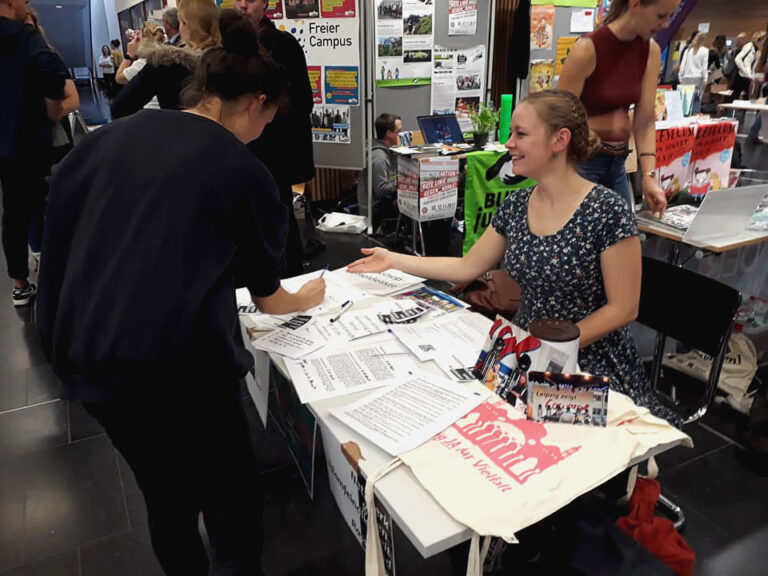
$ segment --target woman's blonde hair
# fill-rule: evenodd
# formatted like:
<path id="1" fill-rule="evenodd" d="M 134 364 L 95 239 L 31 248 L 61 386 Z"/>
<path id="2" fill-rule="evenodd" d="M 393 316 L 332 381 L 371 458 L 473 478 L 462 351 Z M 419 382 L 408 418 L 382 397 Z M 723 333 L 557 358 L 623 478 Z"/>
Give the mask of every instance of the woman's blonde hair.
<path id="1" fill-rule="evenodd" d="M 689 48 L 696 50 L 703 46 L 705 41 L 707 37 L 707 34 L 703 32 L 698 32 L 691 41 Z"/>
<path id="2" fill-rule="evenodd" d="M 599 151 L 601 144 L 600 138 L 590 128 L 587 121 L 587 114 L 583 104 L 580 99 L 570 92 L 562 90 L 547 90 L 531 94 L 523 101 L 533 106 L 542 122 L 547 125 L 551 134 L 565 128 L 571 132 L 571 138 L 567 153 L 568 159 L 575 163 L 583 162 Z"/>
<path id="3" fill-rule="evenodd" d="M 202 49 L 221 45 L 221 38 L 218 23 L 218 10 L 212 0 L 178 0 L 177 6 L 179 18 L 187 29 L 189 37 L 188 42 L 193 48 Z"/>
<path id="4" fill-rule="evenodd" d="M 766 31 L 759 31 L 752 34 L 751 40 L 755 45 L 758 50 L 762 48 L 762 45 L 765 41 L 766 37 Z"/>

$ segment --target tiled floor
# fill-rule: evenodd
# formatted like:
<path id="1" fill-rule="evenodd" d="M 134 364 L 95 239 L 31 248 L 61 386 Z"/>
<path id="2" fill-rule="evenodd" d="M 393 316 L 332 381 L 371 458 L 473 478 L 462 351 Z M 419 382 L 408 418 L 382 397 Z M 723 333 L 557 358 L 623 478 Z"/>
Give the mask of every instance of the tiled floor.
<path id="1" fill-rule="evenodd" d="M 0 576 L 150 576 L 162 574 L 149 545 L 145 508 L 133 475 L 96 422 L 77 404 L 59 400 L 59 384 L 44 362 L 30 309 L 14 310 L 9 297 L 0 297 Z M 728 430 L 715 410 L 703 422 L 687 428 L 697 444 L 693 450 L 676 449 L 659 458 L 663 491 L 683 506 L 688 520 L 684 535 L 697 555 L 697 574 L 764 574 L 768 553 L 768 477 L 764 463 L 709 427 Z M 262 469 L 266 487 L 264 568 L 268 575 L 354 575 L 363 573 L 363 553 L 337 512 L 328 488 L 323 462 L 318 463 L 315 501 L 310 500 L 274 426 L 264 430 L 249 404 L 252 440 Z M 446 554 L 425 561 L 418 556 L 401 533 L 396 533 L 395 544 L 398 574 L 441 575 L 461 572 Z M 336 267 L 356 258 L 361 246 L 372 244 L 366 237 L 325 236 L 329 249 L 311 261 L 313 270 L 327 264 Z M 768 166 L 768 146 L 744 148 L 744 156 L 753 166 Z M 6 268 L 0 257 L 0 270 Z"/>

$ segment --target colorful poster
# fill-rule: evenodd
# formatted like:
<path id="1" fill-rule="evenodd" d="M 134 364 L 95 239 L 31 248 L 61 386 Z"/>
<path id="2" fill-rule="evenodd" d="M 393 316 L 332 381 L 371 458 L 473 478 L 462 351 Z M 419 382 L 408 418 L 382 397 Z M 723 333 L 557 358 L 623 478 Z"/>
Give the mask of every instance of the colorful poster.
<path id="1" fill-rule="evenodd" d="M 734 121 L 698 123 L 696 130 L 696 136 L 691 157 L 691 182 L 689 190 L 691 195 L 695 198 L 700 199 L 710 190 L 718 190 L 728 186 L 730 165 L 732 161 L 738 123 Z"/>
<path id="2" fill-rule="evenodd" d="M 476 32 L 477 18 L 478 13 L 477 4 L 477 0 L 449 0 L 449 25 L 448 32 L 449 36 L 468 35 L 474 35 Z"/>
<path id="3" fill-rule="evenodd" d="M 454 215 L 457 203 L 458 191 L 458 158 L 433 157 L 431 158 L 413 159 L 399 158 L 398 163 L 398 182 L 397 186 L 398 208 L 400 212 L 416 221 L 423 222 L 450 217 Z"/>
<path id="4" fill-rule="evenodd" d="M 596 27 L 599 26 L 607 14 L 609 10 L 613 0 L 599 0 L 597 13 L 596 20 Z"/>
<path id="5" fill-rule="evenodd" d="M 433 114 L 446 114 L 455 113 L 462 131 L 467 132 L 474 130 L 469 115 L 477 109 L 483 97 L 486 60 L 485 55 L 485 46 L 480 45 L 472 48 L 462 49 L 448 49 L 436 47 L 433 59 L 432 80 L 432 100 L 431 105 Z"/>
<path id="6" fill-rule="evenodd" d="M 320 14 L 319 11 L 318 0 L 284 0 L 285 5 L 286 17 L 292 19 L 319 18 Z"/>
<path id="7" fill-rule="evenodd" d="M 322 66 L 307 66 L 308 73 L 313 95 L 313 102 L 316 104 L 323 104 L 322 87 Z"/>
<path id="8" fill-rule="evenodd" d="M 434 7 L 431 0 L 376 0 L 375 22 L 376 62 L 374 69 L 377 86 L 389 87 L 411 85 L 423 85 L 430 84 L 432 56 L 434 44 Z"/>
<path id="9" fill-rule="evenodd" d="M 273 20 L 278 20 L 284 18 L 283 0 L 269 0 L 265 11 L 265 15 L 269 18 Z"/>
<path id="10" fill-rule="evenodd" d="M 551 50 L 553 46 L 553 37 L 555 13 L 555 6 L 533 6 L 531 10 L 531 32 L 530 50 Z"/>
<path id="11" fill-rule="evenodd" d="M 688 189 L 691 172 L 691 157 L 696 137 L 696 129 L 694 125 L 671 126 L 660 124 L 656 130 L 656 158 L 657 182 L 664 191 L 668 199 L 673 202 L 680 192 Z"/>
<path id="12" fill-rule="evenodd" d="M 324 18 L 354 18 L 356 15 L 356 11 L 355 0 L 321 0 L 321 16 Z"/>
<path id="13" fill-rule="evenodd" d="M 540 5 L 550 5 L 566 7 L 581 7 L 588 8 L 597 6 L 598 0 L 532 0 L 531 3 L 533 6 Z"/>
<path id="14" fill-rule="evenodd" d="M 336 104 L 359 105 L 359 88 L 358 67 L 338 66 L 325 66 L 325 98 L 324 100 L 326 104 Z"/>
<path id="15" fill-rule="evenodd" d="M 534 186 L 536 181 L 515 175 L 512 171 L 512 163 L 507 154 L 493 151 L 480 151 L 467 154 L 466 179 L 464 195 L 464 207 L 465 235 L 462 254 L 466 254 L 490 224 L 494 214 L 508 196 L 517 190 Z"/>
<path id="16" fill-rule="evenodd" d="M 552 89 L 553 85 L 554 69 L 554 62 L 551 60 L 531 60 L 531 71 L 529 85 L 529 93 L 533 93 L 542 91 Z"/>
<path id="17" fill-rule="evenodd" d="M 579 37 L 577 36 L 560 36 L 557 41 L 557 47 L 555 65 L 555 76 L 559 77 L 566 59 L 571 49 Z"/>
<path id="18" fill-rule="evenodd" d="M 591 9 L 577 9 L 572 11 L 571 15 L 570 28 L 570 33 L 583 33 L 592 32 L 594 28 L 595 10 Z"/>
<path id="19" fill-rule="evenodd" d="M 313 108 L 311 119 L 313 139 L 315 142 L 349 144 L 350 140 L 349 132 L 350 126 L 350 115 L 349 106 L 317 105 Z"/>

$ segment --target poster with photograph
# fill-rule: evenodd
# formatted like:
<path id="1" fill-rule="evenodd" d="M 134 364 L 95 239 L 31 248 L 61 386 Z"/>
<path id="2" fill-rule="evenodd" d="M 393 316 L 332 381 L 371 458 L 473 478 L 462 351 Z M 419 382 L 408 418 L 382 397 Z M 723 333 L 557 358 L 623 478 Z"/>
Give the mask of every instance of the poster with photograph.
<path id="1" fill-rule="evenodd" d="M 356 15 L 356 11 L 355 0 L 320 0 L 321 8 L 321 14 L 322 18 L 354 18 Z"/>
<path id="2" fill-rule="evenodd" d="M 579 37 L 577 36 L 560 36 L 557 41 L 557 47 L 555 65 L 555 76 L 559 77 L 566 59 L 571 49 Z"/>
<path id="3" fill-rule="evenodd" d="M 529 93 L 541 92 L 542 91 L 552 89 L 553 85 L 554 71 L 554 64 L 553 60 L 543 60 L 531 60 L 531 69 L 529 85 Z"/>
<path id="4" fill-rule="evenodd" d="M 430 84 L 431 68 L 434 44 L 434 32 L 433 28 L 434 8 L 432 0 L 375 0 L 375 23 L 376 61 L 375 70 L 376 85 L 390 87 L 397 86 Z"/>
<path id="5" fill-rule="evenodd" d="M 555 7 L 550 5 L 548 6 L 532 6 L 531 13 L 531 31 L 530 50 L 551 50 L 553 46 L 553 36 L 555 17 Z"/>
<path id="6" fill-rule="evenodd" d="M 283 0 L 268 0 L 267 6 L 265 10 L 265 15 L 269 18 L 273 20 L 278 20 L 284 18 Z"/>
<path id="7" fill-rule="evenodd" d="M 284 0 L 286 16 L 290 19 L 296 19 L 317 18 L 320 16 L 318 0 Z"/>
<path id="8" fill-rule="evenodd" d="M 468 35 L 474 35 L 476 32 L 478 10 L 477 5 L 477 0 L 449 0 L 449 26 L 448 30 L 449 36 Z"/>
<path id="9" fill-rule="evenodd" d="M 470 118 L 470 113 L 476 110 L 483 97 L 486 61 L 485 46 L 480 46 L 463 49 L 449 49 L 436 47 L 432 67 L 432 101 L 431 106 L 433 114 L 444 114 L 455 113 L 462 131 L 468 132 L 473 130 Z"/>
<path id="10" fill-rule="evenodd" d="M 313 109 L 311 119 L 313 140 L 316 142 L 345 144 L 349 144 L 350 140 L 349 132 L 350 124 L 350 110 L 349 106 L 317 105 Z"/>

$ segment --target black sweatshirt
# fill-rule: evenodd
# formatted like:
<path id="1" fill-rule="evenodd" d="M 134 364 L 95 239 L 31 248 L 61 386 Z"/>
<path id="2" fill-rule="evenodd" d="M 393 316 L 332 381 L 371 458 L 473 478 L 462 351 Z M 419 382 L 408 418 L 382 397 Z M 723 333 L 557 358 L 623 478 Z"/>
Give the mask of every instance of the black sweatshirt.
<path id="1" fill-rule="evenodd" d="M 146 110 L 106 126 L 85 138 L 56 170 L 51 187 L 39 281 L 37 321 L 45 353 L 65 385 L 66 396 L 100 403 L 131 394 L 155 394 L 151 390 L 179 388 L 203 373 L 229 378 L 242 376 L 253 364 L 239 337 L 234 278 L 236 271 L 254 297 L 270 296 L 277 290 L 283 263 L 287 216 L 270 173 L 232 134 L 211 120 L 179 111 Z"/>

